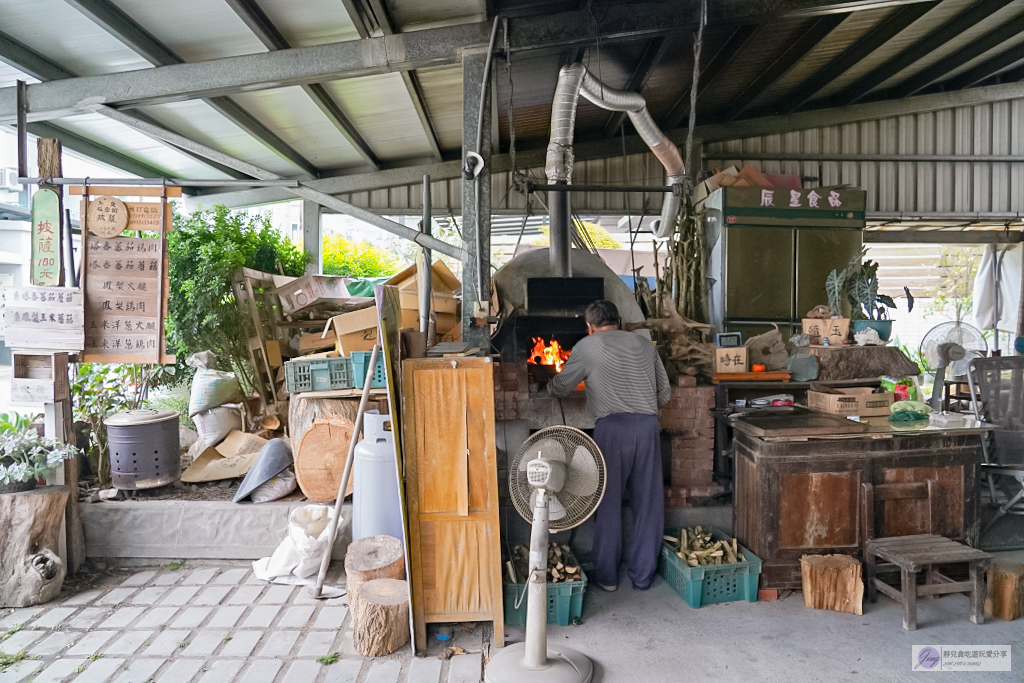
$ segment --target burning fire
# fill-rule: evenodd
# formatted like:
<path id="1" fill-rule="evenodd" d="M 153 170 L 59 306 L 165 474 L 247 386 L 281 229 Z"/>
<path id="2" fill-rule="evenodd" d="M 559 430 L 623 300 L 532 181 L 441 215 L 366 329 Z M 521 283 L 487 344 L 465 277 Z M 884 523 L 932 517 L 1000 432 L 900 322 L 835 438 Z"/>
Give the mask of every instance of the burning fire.
<path id="1" fill-rule="evenodd" d="M 550 344 L 546 346 L 543 339 L 538 337 L 532 338 L 534 345 L 527 361 L 528 363 L 541 365 L 554 366 L 556 373 L 560 372 L 571 352 L 562 348 L 557 340 L 552 340 Z"/>

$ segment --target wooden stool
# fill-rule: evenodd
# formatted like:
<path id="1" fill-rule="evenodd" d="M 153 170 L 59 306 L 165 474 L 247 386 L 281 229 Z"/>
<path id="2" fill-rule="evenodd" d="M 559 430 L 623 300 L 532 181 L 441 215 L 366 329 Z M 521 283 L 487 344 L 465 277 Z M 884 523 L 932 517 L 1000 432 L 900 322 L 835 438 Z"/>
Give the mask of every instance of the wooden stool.
<path id="1" fill-rule="evenodd" d="M 874 485 L 862 483 L 861 499 L 862 532 L 868 602 L 875 603 L 878 589 L 903 606 L 903 627 L 908 630 L 916 630 L 916 605 L 918 596 L 933 596 L 952 593 L 966 593 L 970 596 L 971 622 L 984 623 L 985 581 L 984 571 L 992 559 L 992 555 L 932 533 L 933 528 L 936 481 Z M 923 498 L 927 504 L 926 526 L 928 534 L 875 538 L 875 502 Z M 969 572 L 969 581 L 957 582 L 939 573 L 936 564 L 967 563 Z M 899 571 L 901 577 L 899 589 L 877 578 L 876 574 Z M 917 571 L 925 569 L 925 584 L 917 587 Z M 878 557 L 886 564 L 876 564 Z"/>

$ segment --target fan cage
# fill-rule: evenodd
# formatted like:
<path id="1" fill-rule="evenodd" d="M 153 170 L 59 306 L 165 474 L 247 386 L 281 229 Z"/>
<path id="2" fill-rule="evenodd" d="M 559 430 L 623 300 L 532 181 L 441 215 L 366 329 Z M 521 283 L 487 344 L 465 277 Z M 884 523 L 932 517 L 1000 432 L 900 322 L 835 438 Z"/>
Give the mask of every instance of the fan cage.
<path id="1" fill-rule="evenodd" d="M 556 441 L 571 458 L 583 457 L 579 451 L 580 447 L 591 459 L 598 478 L 595 493 L 588 495 L 576 495 L 566 490 L 569 486 L 553 496 L 565 508 L 565 515 L 559 519 L 549 519 L 549 528 L 552 532 L 571 529 L 586 521 L 595 511 L 603 498 L 606 485 L 606 468 L 603 456 L 595 441 L 581 430 L 566 426 L 552 426 L 540 430 L 529 436 L 519 449 L 509 467 L 509 494 L 518 513 L 528 522 L 532 523 L 533 517 L 531 498 L 535 489 L 530 485 L 525 465 L 533 457 L 532 448 L 545 439 Z M 567 460 L 567 467 L 572 462 Z"/>

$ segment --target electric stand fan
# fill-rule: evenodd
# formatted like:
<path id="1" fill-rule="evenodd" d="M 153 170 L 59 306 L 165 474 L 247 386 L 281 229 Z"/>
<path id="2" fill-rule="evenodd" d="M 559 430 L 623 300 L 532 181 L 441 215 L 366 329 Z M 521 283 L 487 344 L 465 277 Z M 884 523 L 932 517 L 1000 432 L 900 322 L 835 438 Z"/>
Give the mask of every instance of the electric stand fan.
<path id="1" fill-rule="evenodd" d="M 539 431 L 529 437 L 516 454 L 509 467 L 509 491 L 515 508 L 525 520 L 532 523 L 527 584 L 527 613 L 525 642 L 509 645 L 492 656 L 484 674 L 486 683 L 527 683 L 532 682 L 589 683 L 593 676 L 593 664 L 587 656 L 560 645 L 549 646 L 546 633 L 547 619 L 547 565 L 549 530 L 562 531 L 578 526 L 595 512 L 604 494 L 606 483 L 605 461 L 595 442 L 579 429 L 563 426 L 552 426 Z"/>
<path id="2" fill-rule="evenodd" d="M 928 331 L 922 340 L 919 350 L 919 354 L 928 367 L 936 369 L 935 379 L 931 398 L 928 403 L 934 410 L 939 411 L 947 368 L 953 378 L 966 377 L 970 360 L 987 357 L 988 346 L 980 330 L 966 323 L 951 321 L 939 324 Z"/>

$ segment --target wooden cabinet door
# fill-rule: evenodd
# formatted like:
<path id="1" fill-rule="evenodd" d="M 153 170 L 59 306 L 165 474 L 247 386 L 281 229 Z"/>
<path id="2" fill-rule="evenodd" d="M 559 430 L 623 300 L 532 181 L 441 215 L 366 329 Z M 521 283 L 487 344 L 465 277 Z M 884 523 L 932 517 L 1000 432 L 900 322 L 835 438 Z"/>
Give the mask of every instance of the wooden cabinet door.
<path id="1" fill-rule="evenodd" d="M 403 363 L 403 433 L 406 495 L 408 504 L 414 623 L 417 645 L 426 643 L 425 623 L 493 620 L 495 644 L 503 645 L 503 616 L 493 380 L 493 364 L 490 358 L 411 359 Z"/>

